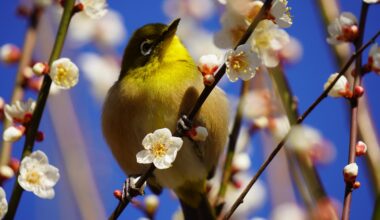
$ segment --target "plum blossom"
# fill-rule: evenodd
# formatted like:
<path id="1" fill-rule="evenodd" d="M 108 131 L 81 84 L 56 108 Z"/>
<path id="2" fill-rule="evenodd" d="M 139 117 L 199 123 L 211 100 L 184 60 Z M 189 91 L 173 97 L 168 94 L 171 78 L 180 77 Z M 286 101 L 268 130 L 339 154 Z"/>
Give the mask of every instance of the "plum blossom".
<path id="1" fill-rule="evenodd" d="M 18 182 L 24 190 L 33 192 L 37 196 L 41 198 L 47 199 L 51 199 L 55 197 L 55 192 L 53 188 L 56 184 L 60 177 L 59 170 L 55 167 L 49 164 L 48 158 L 44 152 L 38 150 L 25 157 L 21 162 L 19 174 L 18 178 Z"/>
<path id="2" fill-rule="evenodd" d="M 25 132 L 25 127 L 21 126 L 10 126 L 4 131 L 3 136 L 3 140 L 7 142 L 14 142 L 18 140 L 22 137 Z"/>
<path id="3" fill-rule="evenodd" d="M 103 47 L 114 47 L 119 45 L 125 41 L 126 37 L 126 31 L 121 14 L 116 11 L 110 9 L 104 17 L 95 20 L 90 18 L 84 14 L 81 13 L 73 17 L 72 22 L 70 25 L 69 37 L 72 42 L 77 47 L 81 46 L 92 41 L 98 44 Z"/>
<path id="4" fill-rule="evenodd" d="M 91 86 L 91 90 L 93 94 L 99 101 L 103 101 L 109 89 L 114 83 L 117 80 L 118 74 L 120 71 L 120 64 L 114 59 L 112 57 L 100 56 L 94 53 L 83 53 L 79 58 L 79 64 L 84 73 L 84 77 L 89 81 Z"/>
<path id="5" fill-rule="evenodd" d="M 329 96 L 337 98 L 338 97 L 350 97 L 351 92 L 350 90 L 350 86 L 346 77 L 342 75 L 334 85 L 328 94 Z M 339 73 L 335 73 L 329 76 L 328 81 L 324 84 L 324 89 L 326 90 L 334 80 L 338 77 Z"/>
<path id="6" fill-rule="evenodd" d="M 23 124 L 29 122 L 36 105 L 36 103 L 33 99 L 29 98 L 26 102 L 18 101 L 11 105 L 5 105 L 4 112 L 5 115 L 8 120 L 14 123 L 19 123 Z"/>
<path id="7" fill-rule="evenodd" d="M 268 67 L 274 67 L 278 65 L 279 61 L 279 52 L 284 48 L 286 44 L 288 44 L 290 40 L 289 36 L 286 31 L 280 29 L 277 25 L 272 22 L 268 20 L 262 20 L 258 25 L 251 37 L 251 42 L 252 50 L 256 51 L 259 55 L 264 65 Z"/>
<path id="8" fill-rule="evenodd" d="M 287 6 L 288 2 L 287 0 L 275 0 L 272 4 L 270 11 L 270 14 L 274 17 L 274 21 L 279 27 L 284 28 L 290 27 L 292 24 L 292 19 L 289 12 L 290 8 Z"/>
<path id="9" fill-rule="evenodd" d="M 183 141 L 180 137 L 173 137 L 169 129 L 165 128 L 155 130 L 155 131 L 146 135 L 142 142 L 142 144 L 145 149 L 137 153 L 136 157 L 138 163 L 146 164 L 153 163 L 156 168 L 161 169 L 166 169 L 170 167 L 174 161 L 177 155 L 177 153 L 180 149 L 182 147 Z"/>
<path id="10" fill-rule="evenodd" d="M 83 6 L 83 12 L 88 16 L 91 18 L 96 19 L 98 19 L 104 16 L 107 12 L 107 1 L 105 0 L 80 0 L 80 2 Z"/>
<path id="11" fill-rule="evenodd" d="M 51 66 L 50 76 L 54 84 L 63 89 L 69 89 L 76 85 L 78 83 L 79 75 L 79 70 L 75 63 L 74 63 L 68 58 L 61 58 L 54 61 Z"/>
<path id="12" fill-rule="evenodd" d="M 258 68 L 261 64 L 261 60 L 256 52 L 252 51 L 249 44 L 239 45 L 236 50 L 229 50 L 226 54 L 226 72 L 228 77 L 231 82 L 235 82 L 240 78 L 245 81 L 250 79 L 254 77 Z"/>
<path id="13" fill-rule="evenodd" d="M 8 203 L 6 199 L 6 195 L 4 190 L 1 186 L 0 189 L 0 219 L 4 219 L 3 218 L 7 212 L 8 210 Z"/>
<path id="14" fill-rule="evenodd" d="M 339 17 L 334 20 L 328 27 L 328 32 L 330 36 L 330 37 L 327 38 L 327 42 L 331 44 L 338 44 L 344 42 L 351 42 L 357 38 L 358 32 L 357 20 L 355 16 L 351 13 L 347 12 L 342 12 Z"/>

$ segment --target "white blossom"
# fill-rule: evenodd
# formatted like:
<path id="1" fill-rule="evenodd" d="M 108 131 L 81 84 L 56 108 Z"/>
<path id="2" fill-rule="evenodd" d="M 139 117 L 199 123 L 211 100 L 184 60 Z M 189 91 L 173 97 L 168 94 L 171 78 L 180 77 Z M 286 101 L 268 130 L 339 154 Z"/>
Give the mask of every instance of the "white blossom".
<path id="1" fill-rule="evenodd" d="M 83 10 L 85 14 L 91 18 L 96 19 L 98 19 L 104 16 L 107 12 L 107 4 L 106 0 L 80 0 L 80 1 L 83 5 L 84 9 Z"/>
<path id="2" fill-rule="evenodd" d="M 25 131 L 25 127 L 21 126 L 10 126 L 4 131 L 3 136 L 3 140 L 7 142 L 14 142 L 20 139 L 23 135 Z"/>
<path id="3" fill-rule="evenodd" d="M 283 139 L 286 136 L 290 129 L 291 128 L 289 120 L 287 116 L 285 115 L 280 116 L 271 118 L 270 117 L 270 122 L 268 126 L 268 128 L 275 139 L 279 141 Z"/>
<path id="4" fill-rule="evenodd" d="M 258 68 L 261 64 L 261 60 L 256 52 L 252 51 L 249 44 L 239 45 L 236 50 L 229 50 L 226 54 L 226 72 L 228 77 L 231 82 L 235 82 L 240 78 L 245 81 L 250 79 L 254 77 Z"/>
<path id="5" fill-rule="evenodd" d="M 233 168 L 238 170 L 241 171 L 245 171 L 249 169 L 251 165 L 251 160 L 248 153 L 242 152 L 237 154 L 236 154 L 233 159 Z"/>
<path id="6" fill-rule="evenodd" d="M 165 14 L 171 18 L 177 18 L 179 17 L 184 18 L 189 17 L 193 19 L 205 19 L 212 16 L 215 10 L 215 6 L 213 0 L 193 0 L 189 1 L 185 0 L 166 0 L 163 5 Z"/>
<path id="7" fill-rule="evenodd" d="M 146 135 L 142 142 L 142 144 L 145 149 L 137 153 L 136 157 L 138 163 L 146 164 L 153 163 L 156 168 L 161 169 L 165 169 L 170 168 L 176 157 L 178 152 L 182 146 L 183 142 L 181 138 L 177 137 L 173 137 L 169 129 L 165 128 L 155 130 L 155 131 Z"/>
<path id="8" fill-rule="evenodd" d="M 54 61 L 51 66 L 50 77 L 51 77 L 54 84 L 63 89 L 67 89 L 71 88 L 77 84 L 78 83 L 79 75 L 79 70 L 75 63 L 74 63 L 68 58 L 61 58 Z"/>
<path id="9" fill-rule="evenodd" d="M 345 97 L 349 96 L 350 92 L 349 84 L 345 76 L 342 75 L 334 85 L 330 91 L 329 91 L 328 95 L 332 97 Z M 335 73 L 331 75 L 330 76 L 324 86 L 325 91 L 329 86 L 336 78 L 339 74 L 337 73 Z"/>
<path id="10" fill-rule="evenodd" d="M 6 199 L 6 195 L 4 190 L 1 186 L 0 189 L 0 219 L 4 219 L 3 218 L 7 212 L 8 210 L 8 203 Z"/>
<path id="11" fill-rule="evenodd" d="M 271 219 L 274 220 L 305 220 L 307 219 L 307 215 L 306 212 L 297 205 L 293 203 L 285 203 L 278 205 L 274 210 L 271 215 Z"/>
<path id="12" fill-rule="evenodd" d="M 4 113 L 6 117 L 8 120 L 13 122 L 14 123 L 26 123 L 30 121 L 32 115 L 36 105 L 36 103 L 33 99 L 29 98 L 26 102 L 18 101 L 11 105 L 5 105 Z"/>
<path id="13" fill-rule="evenodd" d="M 292 128 L 285 146 L 295 150 L 304 151 L 310 149 L 316 145 L 322 142 L 322 137 L 319 132 L 315 129 L 308 126 L 302 125 L 297 125 Z"/>
<path id="14" fill-rule="evenodd" d="M 122 16 L 119 12 L 110 9 L 104 17 L 95 20 L 90 18 L 84 14 L 81 13 L 73 17 L 72 21 L 70 25 L 69 37 L 73 44 L 77 47 L 81 46 L 92 41 L 98 44 L 102 47 L 109 47 L 111 48 L 119 45 L 125 41 L 126 37 L 126 31 Z"/>
<path id="15" fill-rule="evenodd" d="M 364 0 L 362 1 L 368 4 L 375 4 L 380 2 L 379 0 Z"/>
<path id="16" fill-rule="evenodd" d="M 378 74 L 380 74 L 380 48 L 376 42 L 370 49 L 368 59 L 368 64 L 371 70 L 377 73 Z"/>
<path id="17" fill-rule="evenodd" d="M 18 178 L 18 182 L 24 190 L 33 192 L 37 196 L 41 198 L 47 199 L 51 199 L 55 197 L 55 192 L 53 188 L 56 184 L 60 177 L 59 170 L 55 167 L 49 164 L 46 154 L 39 150 L 38 150 L 25 157 L 21 162 L 19 174 Z"/>
<path id="18" fill-rule="evenodd" d="M 271 14 L 274 18 L 275 23 L 280 27 L 282 28 L 286 28 L 291 26 L 292 24 L 292 19 L 289 12 L 290 8 L 287 6 L 288 2 L 287 0 L 275 0 L 272 4 L 270 11 Z"/>
<path id="19" fill-rule="evenodd" d="M 289 36 L 286 31 L 280 29 L 277 25 L 272 22 L 268 20 L 262 20 L 258 25 L 251 37 L 252 50 L 256 51 L 260 56 L 262 60 L 264 65 L 268 67 L 274 67 L 278 65 L 279 61 L 279 53 L 285 45 L 289 43 Z"/>
<path id="20" fill-rule="evenodd" d="M 120 64 L 114 59 L 110 57 L 102 57 L 97 54 L 93 53 L 83 53 L 79 58 L 79 63 L 82 70 L 83 70 L 84 76 L 90 83 L 91 87 L 91 90 L 93 94 L 99 101 L 103 101 L 109 89 L 114 83 L 117 80 L 118 74 L 120 71 Z"/>
<path id="21" fill-rule="evenodd" d="M 358 33 L 357 20 L 355 16 L 351 13 L 347 12 L 343 12 L 340 16 L 333 21 L 328 27 L 328 32 L 330 36 L 330 37 L 327 38 L 327 42 L 331 44 L 336 44 L 344 42 L 348 42 L 352 41 L 356 39 Z"/>

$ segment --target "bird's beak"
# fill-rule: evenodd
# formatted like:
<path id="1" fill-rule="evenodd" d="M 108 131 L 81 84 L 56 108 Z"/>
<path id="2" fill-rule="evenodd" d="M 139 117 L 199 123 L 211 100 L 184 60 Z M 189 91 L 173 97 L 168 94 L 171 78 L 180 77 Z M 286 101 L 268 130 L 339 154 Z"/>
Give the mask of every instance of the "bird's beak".
<path id="1" fill-rule="evenodd" d="M 162 41 L 164 41 L 168 39 L 171 39 L 175 34 L 177 30 L 178 25 L 180 21 L 180 18 L 179 18 L 177 19 L 176 19 L 172 22 L 171 23 L 167 28 L 162 34 L 162 38 L 161 36 Z"/>

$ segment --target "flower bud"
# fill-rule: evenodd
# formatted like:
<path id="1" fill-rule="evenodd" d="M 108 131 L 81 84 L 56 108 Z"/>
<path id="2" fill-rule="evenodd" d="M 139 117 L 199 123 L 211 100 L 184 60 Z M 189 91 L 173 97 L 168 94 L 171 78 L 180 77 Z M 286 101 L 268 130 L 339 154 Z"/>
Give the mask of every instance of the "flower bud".
<path id="1" fill-rule="evenodd" d="M 6 129 L 3 134 L 3 140 L 7 142 L 14 142 L 20 139 L 23 135 L 25 131 L 25 127 L 20 125 L 21 126 L 12 126 Z"/>
<path id="2" fill-rule="evenodd" d="M 203 81 L 205 85 L 210 86 L 214 83 L 215 79 L 214 75 L 210 74 L 207 74 L 203 76 Z"/>
<path id="3" fill-rule="evenodd" d="M 360 141 L 356 144 L 355 148 L 356 152 L 356 156 L 361 156 L 366 154 L 368 148 L 366 144 L 364 142 Z"/>
<path id="4" fill-rule="evenodd" d="M 121 200 L 122 198 L 122 194 L 121 190 L 114 190 L 113 194 L 116 199 Z"/>
<path id="5" fill-rule="evenodd" d="M 358 98 L 362 96 L 364 93 L 364 88 L 361 86 L 355 86 L 354 91 L 354 97 Z"/>
<path id="6" fill-rule="evenodd" d="M 351 163 L 347 165 L 346 165 L 343 170 L 344 178 L 345 182 L 348 183 L 354 183 L 358 174 L 358 167 L 356 163 Z"/>
<path id="7" fill-rule="evenodd" d="M 355 181 L 353 185 L 354 190 L 355 189 L 358 189 L 361 185 L 362 184 L 358 181 Z"/>
<path id="8" fill-rule="evenodd" d="M 159 204 L 159 200 L 157 196 L 155 195 L 147 195 L 144 200 L 145 205 L 146 209 L 146 212 L 150 214 L 151 215 L 153 215 L 156 211 Z"/>
<path id="9" fill-rule="evenodd" d="M 196 126 L 198 127 L 195 127 L 190 130 L 188 135 L 189 135 L 192 140 L 197 141 L 205 141 L 207 139 L 208 133 L 207 129 L 206 128 L 201 126 Z"/>
<path id="10" fill-rule="evenodd" d="M 209 55 L 204 55 L 199 58 L 199 63 L 198 68 L 202 74 L 204 76 L 209 75 L 213 75 L 218 68 L 220 64 L 220 63 L 217 56 L 214 54 L 207 54 Z"/>
<path id="11" fill-rule="evenodd" d="M 38 62 L 34 64 L 32 68 L 34 73 L 38 76 L 45 75 L 43 74 L 48 74 L 49 70 L 49 68 L 48 64 L 40 62 Z"/>
<path id="12" fill-rule="evenodd" d="M 18 61 L 19 61 L 20 57 L 21 57 L 21 53 L 20 49 L 16 46 L 12 44 L 6 44 L 0 47 L 0 59 L 4 62 L 8 64 L 14 63 Z"/>

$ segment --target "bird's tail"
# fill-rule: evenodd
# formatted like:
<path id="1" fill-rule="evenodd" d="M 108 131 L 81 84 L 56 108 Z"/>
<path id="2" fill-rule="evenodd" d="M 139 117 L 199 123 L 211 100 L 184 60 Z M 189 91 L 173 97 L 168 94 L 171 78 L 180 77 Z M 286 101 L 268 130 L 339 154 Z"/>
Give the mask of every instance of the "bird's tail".
<path id="1" fill-rule="evenodd" d="M 185 220 L 215 220 L 216 218 L 214 210 L 211 205 L 207 197 L 206 193 L 203 193 L 194 191 L 190 191 L 184 192 L 182 189 L 180 192 L 176 192 L 179 198 Z"/>

